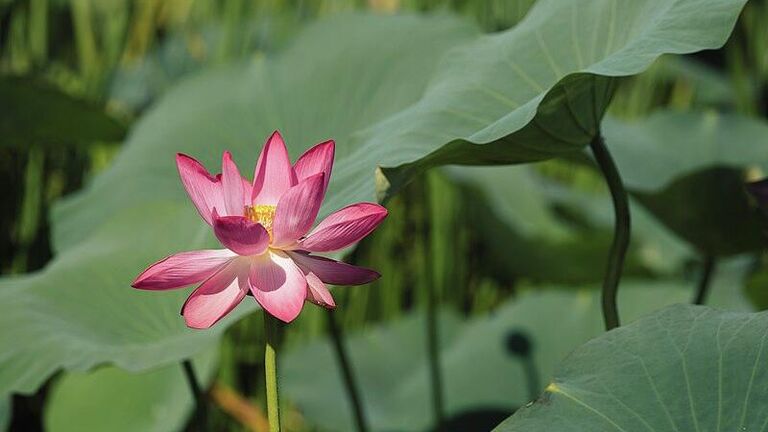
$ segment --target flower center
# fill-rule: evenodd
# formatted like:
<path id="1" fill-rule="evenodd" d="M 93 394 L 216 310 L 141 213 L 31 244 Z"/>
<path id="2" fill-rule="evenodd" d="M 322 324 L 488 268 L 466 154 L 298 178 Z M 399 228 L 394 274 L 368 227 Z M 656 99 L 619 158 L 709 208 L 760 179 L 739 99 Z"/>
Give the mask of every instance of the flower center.
<path id="1" fill-rule="evenodd" d="M 244 211 L 247 218 L 254 222 L 261 224 L 267 231 L 270 237 L 270 242 L 272 238 L 272 229 L 276 206 L 270 205 L 256 205 L 254 206 L 245 206 Z"/>

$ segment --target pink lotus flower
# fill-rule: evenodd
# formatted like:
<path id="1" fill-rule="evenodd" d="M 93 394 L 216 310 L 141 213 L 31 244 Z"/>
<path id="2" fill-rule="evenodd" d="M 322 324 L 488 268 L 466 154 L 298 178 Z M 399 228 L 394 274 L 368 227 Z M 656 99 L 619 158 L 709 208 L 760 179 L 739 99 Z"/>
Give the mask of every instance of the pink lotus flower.
<path id="1" fill-rule="evenodd" d="M 354 285 L 369 283 L 380 276 L 377 272 L 311 254 L 339 250 L 359 241 L 374 230 L 387 214 L 386 209 L 377 204 L 363 202 L 348 206 L 330 215 L 309 232 L 316 218 L 328 185 L 333 163 L 335 143 L 330 140 L 307 150 L 292 167 L 282 136 L 276 131 L 268 140 L 257 162 L 253 184 L 242 177 L 229 152 L 223 153 L 222 174 L 212 177 L 197 160 L 182 154 L 177 154 L 177 166 L 186 191 L 205 222 L 212 226 L 214 234 L 226 249 L 189 251 L 172 255 L 151 265 L 135 279 L 131 286 L 139 289 L 162 290 L 178 288 L 201 282 L 185 302 L 181 312 L 188 326 L 194 328 L 209 328 L 228 313 L 250 292 L 265 311 L 285 322 L 293 321 L 301 311 L 305 300 L 327 308 L 335 308 L 334 300 L 325 284 Z"/>

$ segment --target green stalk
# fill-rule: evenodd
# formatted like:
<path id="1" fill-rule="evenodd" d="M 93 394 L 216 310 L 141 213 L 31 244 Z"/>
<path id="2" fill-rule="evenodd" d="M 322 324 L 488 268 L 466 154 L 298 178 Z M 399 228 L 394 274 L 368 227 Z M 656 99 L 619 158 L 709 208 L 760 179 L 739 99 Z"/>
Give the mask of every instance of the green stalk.
<path id="1" fill-rule="evenodd" d="M 182 366 L 191 391 L 195 400 L 196 408 L 193 430 L 203 431 L 207 431 L 207 403 L 205 393 L 200 385 L 191 360 L 187 359 L 182 362 Z"/>
<path id="2" fill-rule="evenodd" d="M 91 3 L 87 0 L 71 0 L 71 8 L 77 55 L 81 74 L 89 81 L 93 80 L 97 77 L 99 62 L 92 16 Z"/>
<path id="3" fill-rule="evenodd" d="M 281 429 L 280 422 L 277 369 L 276 360 L 276 347 L 278 340 L 278 329 L 279 324 L 276 319 L 266 312 L 264 313 L 265 335 L 265 353 L 264 357 L 265 365 L 265 373 L 267 412 L 270 432 L 280 432 Z"/>
<path id="4" fill-rule="evenodd" d="M 428 359 L 431 389 L 434 415 L 437 426 L 435 430 L 440 432 L 444 423 L 444 407 L 442 393 L 442 382 L 440 370 L 439 353 L 439 334 L 437 322 L 437 310 L 435 290 L 432 283 L 427 283 L 427 290 L 427 337 Z"/>
<path id="5" fill-rule="evenodd" d="M 29 5 L 29 31 L 28 35 L 29 45 L 29 50 L 33 60 L 38 65 L 43 64 L 47 58 L 48 16 L 48 4 L 47 0 L 30 0 Z"/>
<path id="6" fill-rule="evenodd" d="M 701 278 L 697 287 L 696 293 L 694 297 L 693 304 L 698 305 L 703 305 L 705 302 L 708 294 L 712 276 L 714 272 L 716 263 L 714 257 L 710 256 L 706 256 L 704 262 Z"/>
<path id="7" fill-rule="evenodd" d="M 629 245 L 631 224 L 629 207 L 627 194 L 617 168 L 605 144 L 602 136 L 598 133 L 591 142 L 590 146 L 596 161 L 602 172 L 609 189 L 612 199 L 614 208 L 615 222 L 614 236 L 609 255 L 608 263 L 604 280 L 602 294 L 602 309 L 606 330 L 610 330 L 620 325 L 619 315 L 617 305 L 617 293 L 626 254 Z"/>
<path id="8" fill-rule="evenodd" d="M 441 264 L 441 254 L 445 254 L 445 249 L 441 242 L 447 234 L 441 230 L 445 215 L 439 207 L 440 201 L 435 199 L 441 191 L 439 181 L 435 172 L 428 177 L 426 192 L 428 197 L 432 198 L 428 205 L 430 228 L 425 227 L 424 233 L 429 236 L 429 253 L 431 261 L 426 268 L 429 276 L 426 281 L 426 324 L 428 360 L 433 408 L 437 431 L 442 430 L 445 416 L 443 396 L 443 389 L 442 376 L 440 368 L 438 315 L 438 289 L 442 287 L 444 268 Z"/>
<path id="9" fill-rule="evenodd" d="M 359 432 L 367 432 L 368 430 L 361 399 L 346 348 L 343 342 L 343 335 L 341 330 L 338 325 L 333 311 L 326 312 L 329 331 L 339 366 L 341 370 L 345 388 L 352 408 L 356 426 Z"/>
<path id="10" fill-rule="evenodd" d="M 22 273 L 28 270 L 28 261 L 31 248 L 38 234 L 43 203 L 43 190 L 45 179 L 44 171 L 45 153 L 39 146 L 29 146 L 28 158 L 25 170 L 24 191 L 22 202 L 18 218 L 18 222 L 15 240 L 18 244 L 18 251 L 14 257 L 11 266 L 11 273 Z"/>

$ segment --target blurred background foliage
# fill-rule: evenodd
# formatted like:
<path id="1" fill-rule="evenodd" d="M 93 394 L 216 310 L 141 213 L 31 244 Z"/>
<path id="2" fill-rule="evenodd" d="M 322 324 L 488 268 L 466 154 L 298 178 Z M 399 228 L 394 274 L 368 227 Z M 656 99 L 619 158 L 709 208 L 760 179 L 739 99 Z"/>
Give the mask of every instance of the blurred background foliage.
<path id="1" fill-rule="evenodd" d="M 444 351 L 453 353 L 443 371 L 447 377 L 461 376 L 480 355 L 509 372 L 502 385 L 490 372 L 472 378 L 476 386 L 447 378 L 448 407 L 455 430 L 462 430 L 462 420 L 492 426 L 531 399 L 528 387 L 538 387 L 561 357 L 600 330 L 596 296 L 611 238 L 612 211 L 604 182 L 588 161 L 556 160 L 518 167 L 448 168 L 428 172 L 388 202 L 390 216 L 380 230 L 360 245 L 348 259 L 378 269 L 385 277 L 369 286 L 337 289 L 337 319 L 347 333 L 360 378 L 371 421 L 378 430 L 427 430 L 430 425 L 427 389 L 398 388 L 393 378 L 423 375 L 425 366 L 420 321 L 428 284 L 434 286 L 445 314 L 441 322 Z M 318 18 L 357 9 L 383 13 L 458 13 L 490 32 L 511 28 L 525 15 L 534 0 L 263 0 L 254 2 L 242 0 L 0 0 L 0 183 L 1 189 L 0 263 L 4 275 L 17 275 L 42 269 L 52 256 L 48 215 L 55 200 L 77 191 L 110 165 L 132 125 L 172 86 L 197 71 L 276 52 L 305 24 Z M 716 282 L 710 302 L 748 310 L 768 308 L 768 269 L 761 254 L 763 219 L 739 189 L 745 178 L 760 178 L 768 167 L 768 25 L 768 1 L 752 0 L 743 11 L 725 47 L 688 56 L 663 56 L 647 72 L 621 81 L 603 128 L 633 198 L 634 231 L 621 301 L 628 318 L 692 296 L 706 262 L 717 262 Z M 191 402 L 177 365 L 137 375 L 106 366 L 90 373 L 61 373 L 32 395 L 13 395 L 10 405 L 0 403 L 0 417 L 13 430 L 173 430 L 186 428 Z M 320 309 L 308 308 L 284 336 L 288 430 L 350 430 L 353 426 L 337 374 L 316 378 L 335 368 L 326 340 L 326 318 Z M 195 363 L 212 378 L 212 430 L 264 430 L 261 358 L 261 317 L 253 313 L 230 328 L 219 351 L 201 354 Z M 521 337 L 540 351 L 520 353 L 514 342 Z M 565 336 L 552 320 L 574 323 Z M 393 354 L 386 346 L 411 347 Z M 107 407 L 121 405 L 121 417 Z M 648 170 L 638 160 L 654 161 Z M 694 198 L 695 206 L 678 204 Z"/>

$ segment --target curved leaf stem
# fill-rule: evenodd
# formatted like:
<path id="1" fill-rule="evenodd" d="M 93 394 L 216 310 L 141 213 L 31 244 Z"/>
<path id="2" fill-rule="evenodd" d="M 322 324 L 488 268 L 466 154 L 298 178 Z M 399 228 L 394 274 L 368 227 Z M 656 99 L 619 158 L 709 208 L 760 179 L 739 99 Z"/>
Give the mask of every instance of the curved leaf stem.
<path id="1" fill-rule="evenodd" d="M 539 378 L 539 371 L 531 354 L 523 357 L 522 361 L 523 365 L 529 397 L 529 401 L 535 401 L 541 393 L 542 389 Z"/>
<path id="2" fill-rule="evenodd" d="M 264 311 L 265 337 L 265 354 L 264 358 L 265 366 L 265 373 L 267 412 L 270 432 L 280 432 L 281 428 L 280 423 L 277 370 L 276 359 L 276 347 L 278 340 L 278 336 L 279 324 L 276 319 Z"/>
<path id="3" fill-rule="evenodd" d="M 614 236 L 610 251 L 602 292 L 602 309 L 606 330 L 610 330 L 620 325 L 617 303 L 617 293 L 624 262 L 630 239 L 631 221 L 629 208 L 628 197 L 618 170 L 606 146 L 602 136 L 598 133 L 591 142 L 590 146 L 597 164 L 600 168 L 607 184 L 613 201 L 615 221 L 614 230 Z"/>
<path id="4" fill-rule="evenodd" d="M 203 431 L 207 431 L 207 398 L 205 393 L 200 385 L 191 360 L 189 359 L 182 360 L 182 367 L 191 392 L 195 401 L 196 408 L 195 412 L 195 416 L 193 421 L 194 425 L 193 430 Z"/>
<path id="5" fill-rule="evenodd" d="M 332 340 L 334 350 L 343 379 L 346 392 L 350 402 L 358 432 L 367 432 L 368 430 L 361 398 L 353 372 L 351 363 L 344 343 L 342 331 L 337 322 L 333 311 L 329 310 L 327 314 L 328 329 Z"/>
<path id="6" fill-rule="evenodd" d="M 703 305 L 705 302 L 708 295 L 712 277 L 716 266 L 716 259 L 712 256 L 706 256 L 704 260 L 701 277 L 699 281 L 695 295 L 693 300 L 693 304 L 698 305 Z"/>

